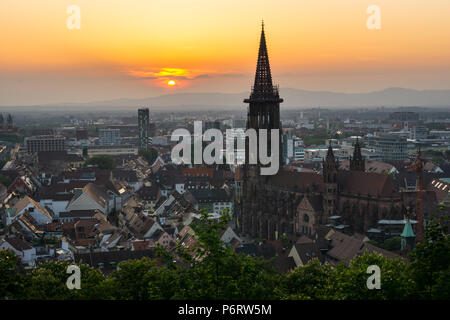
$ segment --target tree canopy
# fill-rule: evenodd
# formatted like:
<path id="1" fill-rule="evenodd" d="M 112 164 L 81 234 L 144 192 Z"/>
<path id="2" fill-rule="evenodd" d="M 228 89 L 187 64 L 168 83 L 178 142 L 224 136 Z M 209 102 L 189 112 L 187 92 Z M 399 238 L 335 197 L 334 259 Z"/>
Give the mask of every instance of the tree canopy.
<path id="1" fill-rule="evenodd" d="M 168 250 L 162 247 L 157 247 L 155 259 L 145 258 L 120 263 L 117 270 L 106 276 L 97 269 L 81 263 L 81 290 L 70 290 L 66 287 L 68 262 L 48 262 L 40 264 L 32 270 L 23 270 L 17 257 L 12 251 L 0 251 L 0 297 L 11 299 L 128 299 L 136 300 L 159 299 L 320 299 L 346 300 L 450 299 L 450 246 L 449 235 L 436 221 L 427 226 L 424 241 L 412 252 L 410 264 L 401 259 L 388 259 L 376 253 L 365 253 L 346 264 L 322 264 L 316 259 L 310 261 L 307 265 L 282 274 L 275 271 L 270 261 L 255 257 L 235 253 L 232 248 L 223 244 L 220 239 L 220 231 L 226 227 L 229 218 L 226 214 L 218 223 L 210 220 L 205 213 L 195 226 L 197 244 L 193 251 L 188 251 L 180 245 Z M 368 290 L 366 283 L 369 276 L 367 267 L 376 264 L 381 270 L 381 289 Z"/>
<path id="2" fill-rule="evenodd" d="M 144 158 L 150 166 L 151 165 L 152 165 L 157 158 L 158 156 L 158 152 L 156 149 L 152 148 L 148 149 L 139 149 L 138 154 Z"/>
<path id="3" fill-rule="evenodd" d="M 98 166 L 100 169 L 111 170 L 115 168 L 116 166 L 114 159 L 111 156 L 107 155 L 95 155 L 86 159 L 84 164 L 85 166 L 90 165 Z"/>

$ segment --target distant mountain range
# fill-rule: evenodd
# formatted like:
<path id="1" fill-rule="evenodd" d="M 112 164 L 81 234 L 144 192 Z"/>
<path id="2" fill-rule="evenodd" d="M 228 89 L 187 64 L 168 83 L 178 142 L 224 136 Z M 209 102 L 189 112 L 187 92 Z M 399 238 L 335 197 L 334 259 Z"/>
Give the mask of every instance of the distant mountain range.
<path id="1" fill-rule="evenodd" d="M 388 88 L 383 90 L 366 93 L 343 93 L 324 91 L 312 91 L 287 88 L 280 90 L 280 95 L 284 99 L 283 108 L 335 107 L 377 107 L 382 106 L 391 107 L 404 106 L 443 107 L 450 106 L 450 90 L 417 90 L 401 88 Z M 87 103 L 70 103 L 46 105 L 41 107 L 48 108 L 54 107 L 81 108 L 126 108 L 149 107 L 155 110 L 200 110 L 225 108 L 230 109 L 240 109 L 244 106 L 243 99 L 249 96 L 249 92 L 241 93 L 178 93 L 163 95 L 142 99 L 121 99 L 106 101 L 99 101 Z"/>

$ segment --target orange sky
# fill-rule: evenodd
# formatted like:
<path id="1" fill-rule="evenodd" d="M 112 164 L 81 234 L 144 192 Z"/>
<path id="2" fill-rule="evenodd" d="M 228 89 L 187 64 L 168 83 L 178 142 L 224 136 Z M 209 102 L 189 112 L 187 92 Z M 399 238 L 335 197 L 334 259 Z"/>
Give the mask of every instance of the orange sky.
<path id="1" fill-rule="evenodd" d="M 1 0 L 0 5 L 1 48 L 0 53 L 0 105 L 23 105 L 59 102 L 76 102 L 122 98 L 142 98 L 171 92 L 194 91 L 244 92 L 250 89 L 256 62 L 261 19 L 265 19 L 267 40 L 274 79 L 280 86 L 311 90 L 326 90 L 352 92 L 376 90 L 394 86 L 421 89 L 450 89 L 450 1 L 446 0 L 313 0 L 170 0 L 38 0 Z M 77 4 L 81 10 L 81 30 L 70 30 L 66 28 L 67 6 Z M 374 3 L 381 8 L 381 30 L 368 30 L 366 8 Z M 169 80 L 177 81 L 175 87 L 166 85 Z"/>

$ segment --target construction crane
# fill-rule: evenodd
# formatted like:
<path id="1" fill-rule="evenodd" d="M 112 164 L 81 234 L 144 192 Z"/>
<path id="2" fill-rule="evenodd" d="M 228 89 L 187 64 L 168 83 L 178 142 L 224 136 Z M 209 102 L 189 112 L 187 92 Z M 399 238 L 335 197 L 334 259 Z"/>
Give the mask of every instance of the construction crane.
<path id="1" fill-rule="evenodd" d="M 423 199 L 422 195 L 423 191 L 423 159 L 421 156 L 421 152 L 419 147 L 417 154 L 417 157 L 415 162 L 407 168 L 407 171 L 416 171 L 417 175 L 416 190 L 417 195 L 416 212 L 417 222 L 418 220 L 417 229 L 417 242 L 421 242 L 423 239 L 423 205 L 422 203 Z"/>

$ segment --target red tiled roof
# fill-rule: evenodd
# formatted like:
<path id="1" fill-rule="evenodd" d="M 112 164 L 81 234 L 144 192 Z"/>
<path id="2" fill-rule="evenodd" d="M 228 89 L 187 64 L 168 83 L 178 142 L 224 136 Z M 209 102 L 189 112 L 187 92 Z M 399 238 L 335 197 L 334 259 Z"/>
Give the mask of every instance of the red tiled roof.
<path id="1" fill-rule="evenodd" d="M 155 245 L 155 244 L 153 241 L 149 240 L 141 240 L 139 241 L 133 241 L 132 243 L 133 249 L 134 251 L 147 250 L 151 247 Z"/>
<path id="2" fill-rule="evenodd" d="M 32 246 L 28 243 L 21 239 L 16 237 L 12 238 L 8 238 L 4 240 L 7 242 L 13 247 L 17 250 L 20 251 L 32 249 Z"/>

